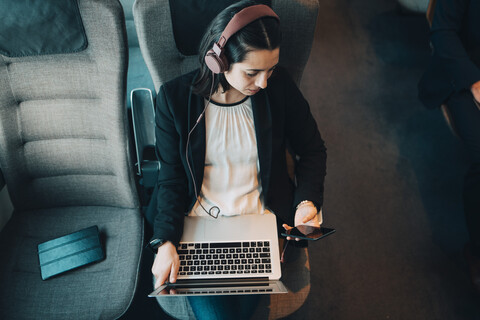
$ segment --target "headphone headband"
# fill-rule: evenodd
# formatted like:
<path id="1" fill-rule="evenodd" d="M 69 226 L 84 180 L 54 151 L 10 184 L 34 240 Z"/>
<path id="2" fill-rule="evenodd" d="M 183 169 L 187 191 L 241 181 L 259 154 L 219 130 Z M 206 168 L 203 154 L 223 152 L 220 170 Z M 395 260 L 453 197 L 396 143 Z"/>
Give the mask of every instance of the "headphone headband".
<path id="1" fill-rule="evenodd" d="M 275 18 L 279 21 L 278 15 L 269 7 L 266 5 L 260 4 L 247 7 L 235 14 L 229 22 L 222 33 L 218 41 L 214 44 L 212 49 L 208 51 L 205 57 L 205 61 L 209 69 L 216 73 L 222 73 L 228 70 L 228 62 L 224 55 L 224 47 L 231 36 L 249 24 L 263 17 L 271 17 Z"/>
<path id="2" fill-rule="evenodd" d="M 254 21 L 263 17 L 273 17 L 279 20 L 278 16 L 271 8 L 266 5 L 259 4 L 247 7 L 243 9 L 234 15 L 223 31 L 217 44 L 222 48 L 223 48 L 230 37 L 250 23 L 254 22 Z"/>

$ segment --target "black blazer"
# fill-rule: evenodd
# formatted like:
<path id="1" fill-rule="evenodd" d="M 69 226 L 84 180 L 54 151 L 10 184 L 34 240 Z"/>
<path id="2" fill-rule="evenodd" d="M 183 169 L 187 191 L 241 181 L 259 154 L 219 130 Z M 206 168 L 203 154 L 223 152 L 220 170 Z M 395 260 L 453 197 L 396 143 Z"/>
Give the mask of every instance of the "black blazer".
<path id="1" fill-rule="evenodd" d="M 284 70 L 277 68 L 269 80 L 267 88 L 251 97 L 257 144 L 262 188 L 266 207 L 276 214 L 279 223 L 285 222 L 293 225 L 294 209 L 298 203 L 304 200 L 312 200 L 319 209 L 323 203 L 323 188 L 326 171 L 326 150 L 315 121 L 310 111 L 308 104 L 294 83 Z M 154 220 L 154 237 L 178 243 L 182 234 L 184 217 L 191 209 L 196 201 L 193 183 L 186 160 L 186 148 L 188 133 L 194 126 L 204 108 L 204 97 L 192 93 L 191 86 L 198 74 L 198 70 L 165 83 L 159 90 L 156 101 L 156 152 L 161 165 L 157 185 L 157 205 Z M 201 190 L 205 161 L 205 122 L 203 116 L 190 137 L 188 149 L 189 160 L 197 188 L 197 193 Z M 300 159 L 296 166 L 297 187 L 295 187 L 288 176 L 285 153 L 287 140 Z"/>
<path id="2" fill-rule="evenodd" d="M 475 82 L 480 81 L 480 0 L 437 0 L 430 35 L 430 39 L 433 49 L 432 56 L 426 71 L 419 82 L 419 98 L 426 106 L 432 108 L 440 106 L 454 93 L 470 88 Z"/>

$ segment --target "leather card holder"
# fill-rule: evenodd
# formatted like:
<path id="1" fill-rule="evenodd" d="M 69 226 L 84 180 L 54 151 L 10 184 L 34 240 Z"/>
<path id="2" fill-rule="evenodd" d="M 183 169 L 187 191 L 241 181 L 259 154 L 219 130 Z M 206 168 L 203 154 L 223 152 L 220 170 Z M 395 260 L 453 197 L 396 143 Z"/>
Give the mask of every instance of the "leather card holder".
<path id="1" fill-rule="evenodd" d="M 91 263 L 103 260 L 106 257 L 100 241 L 98 226 L 93 226 L 88 228 L 48 241 L 42 243 L 38 245 L 38 253 L 42 279 L 45 280 L 57 275 L 80 267 Z"/>

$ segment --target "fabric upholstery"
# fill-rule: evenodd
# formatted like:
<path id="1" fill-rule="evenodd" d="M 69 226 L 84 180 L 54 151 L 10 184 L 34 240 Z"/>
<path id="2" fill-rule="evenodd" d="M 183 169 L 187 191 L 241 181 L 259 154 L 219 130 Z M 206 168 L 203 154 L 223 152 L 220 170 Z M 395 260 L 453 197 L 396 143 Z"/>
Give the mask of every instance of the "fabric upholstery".
<path id="1" fill-rule="evenodd" d="M 0 57 L 0 136 L 0 148 L 6 152 L 0 152 L 0 163 L 16 210 L 75 205 L 106 205 L 132 208 L 138 205 L 134 190 L 133 176 L 128 157 L 128 144 L 125 138 L 128 130 L 124 103 L 127 51 L 124 20 L 120 19 L 121 7 L 99 1 L 80 1 L 80 12 L 88 13 L 84 19 L 84 24 L 88 37 L 89 47 L 80 53 L 51 55 L 17 58 Z"/>
<path id="2" fill-rule="evenodd" d="M 268 317 L 260 312 L 263 311 L 258 309 L 254 319 L 275 319 L 284 318 L 300 308 L 305 303 L 310 291 L 310 270 L 309 257 L 307 248 L 291 247 L 287 249 L 286 258 L 287 262 L 282 265 L 282 277 L 281 279 L 289 291 L 287 294 L 270 295 L 269 300 Z"/>
<path id="3" fill-rule="evenodd" d="M 117 319 L 127 310 L 134 296 L 143 244 L 143 223 L 134 178 L 134 166 L 130 157 L 129 131 L 125 98 L 128 51 L 125 24 L 121 4 L 116 0 L 77 0 L 89 46 L 83 51 L 76 53 L 19 57 L 11 58 L 0 55 L 0 164 L 14 207 L 12 217 L 0 234 L 0 319 Z M 106 257 L 103 261 L 42 281 L 40 275 L 37 247 L 39 243 L 92 226 L 99 226 Z"/>
<path id="4" fill-rule="evenodd" d="M 169 6 L 171 15 L 172 26 L 176 47 L 182 55 L 197 55 L 201 39 L 211 20 L 227 6 L 239 1 L 237 0 L 224 0 L 220 1 L 200 0 L 185 0 L 179 1 L 173 0 L 169 0 Z M 256 0 L 255 3 L 271 6 L 271 0 Z M 202 16 L 202 20 L 197 18 Z"/>
<path id="5" fill-rule="evenodd" d="M 0 235 L 0 284 L 0 319 L 113 319 L 119 317 L 130 303 L 136 284 L 138 272 L 143 229 L 140 216 L 137 209 L 125 209 L 109 207 L 96 207 L 83 206 L 16 212 Z M 37 250 L 37 245 L 45 241 L 77 231 L 96 224 L 100 230 L 101 240 L 107 258 L 103 261 L 66 273 L 45 281 L 41 281 Z"/>
<path id="6" fill-rule="evenodd" d="M 130 98 L 132 90 L 139 88 L 147 88 L 154 91 L 154 86 L 147 67 L 141 53 L 139 46 L 137 34 L 133 18 L 133 8 L 134 0 L 120 0 L 124 10 L 128 42 L 128 56 L 129 54 L 128 65 L 127 90 L 127 107 L 131 108 L 131 100 Z"/>
<path id="7" fill-rule="evenodd" d="M 282 42 L 280 53 L 280 65 L 286 68 L 295 82 L 299 87 L 301 81 L 304 69 L 310 55 L 318 12 L 319 5 L 317 0 L 272 0 L 272 8 L 277 13 L 281 20 Z"/>
<path id="8" fill-rule="evenodd" d="M 141 51 L 144 59 L 152 78 L 156 93 L 161 85 L 161 84 L 177 76 L 193 70 L 198 66 L 198 56 L 184 56 L 176 49 L 171 20 L 171 13 L 168 1 L 142 0 L 137 0 L 134 4 L 133 9 L 134 19 Z"/>
<path id="9" fill-rule="evenodd" d="M 136 0 L 133 13 L 141 51 L 153 80 L 157 92 L 162 83 L 198 68 L 198 56 L 186 56 L 180 53 L 176 46 L 171 19 L 171 11 L 168 1 L 142 0 Z M 282 49 L 280 55 L 280 64 L 286 68 L 296 83 L 300 83 L 304 69 L 310 53 L 318 10 L 318 0 L 272 0 L 272 7 L 281 19 L 282 33 Z"/>

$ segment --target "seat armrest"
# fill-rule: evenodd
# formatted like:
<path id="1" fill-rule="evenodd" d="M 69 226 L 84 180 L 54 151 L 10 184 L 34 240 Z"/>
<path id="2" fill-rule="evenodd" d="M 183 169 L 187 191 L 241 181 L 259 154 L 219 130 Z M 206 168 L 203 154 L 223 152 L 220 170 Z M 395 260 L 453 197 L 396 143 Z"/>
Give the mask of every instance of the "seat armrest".
<path id="1" fill-rule="evenodd" d="M 5 182 L 1 169 L 0 170 L 0 189 L 1 191 L 4 186 L 5 186 Z"/>
<path id="2" fill-rule="evenodd" d="M 13 206 L 10 199 L 6 186 L 6 183 L 1 170 L 0 168 L 0 231 L 1 231 L 10 219 L 12 215 L 13 210 Z"/>
<path id="3" fill-rule="evenodd" d="M 137 175 L 141 176 L 141 183 L 145 188 L 154 187 L 157 178 L 160 165 L 155 155 L 155 120 L 153 96 L 151 90 L 146 88 L 138 88 L 131 91 L 131 108 L 135 143 L 137 159 L 136 165 L 137 169 Z"/>

